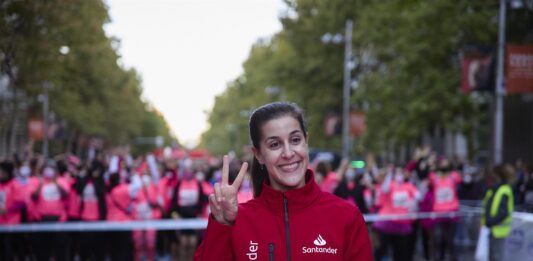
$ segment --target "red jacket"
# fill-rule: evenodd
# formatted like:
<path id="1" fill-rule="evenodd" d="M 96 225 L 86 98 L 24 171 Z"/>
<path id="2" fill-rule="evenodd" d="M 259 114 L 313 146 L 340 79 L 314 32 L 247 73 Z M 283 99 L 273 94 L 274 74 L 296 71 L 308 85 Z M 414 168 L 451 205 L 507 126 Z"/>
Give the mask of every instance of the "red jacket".
<path id="1" fill-rule="evenodd" d="M 307 260 L 311 261 L 316 260 L 356 260 L 361 261 L 372 260 L 372 250 L 364 219 L 356 207 L 331 194 L 322 192 L 313 179 L 313 173 L 309 170 L 306 176 L 307 182 L 305 187 L 284 192 L 272 189 L 269 185 L 263 183 L 263 191 L 259 197 L 239 205 L 238 214 L 234 224 L 230 226 L 223 225 L 210 217 L 205 237 L 195 254 L 194 261 L 223 260 Z"/>

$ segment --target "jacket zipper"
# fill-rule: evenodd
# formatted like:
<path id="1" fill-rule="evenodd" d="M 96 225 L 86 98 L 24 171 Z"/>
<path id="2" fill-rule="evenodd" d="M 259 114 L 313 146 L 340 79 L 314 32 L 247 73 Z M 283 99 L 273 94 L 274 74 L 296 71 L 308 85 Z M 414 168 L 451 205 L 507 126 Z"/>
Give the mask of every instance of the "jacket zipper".
<path id="1" fill-rule="evenodd" d="M 271 243 L 269 245 L 269 261 L 274 261 L 274 245 L 275 244 Z"/>
<path id="2" fill-rule="evenodd" d="M 287 257 L 287 261 L 289 261 L 291 260 L 290 249 L 290 234 L 289 227 L 288 208 L 288 203 L 287 198 L 283 195 L 284 211 L 285 230 L 286 243 Z"/>

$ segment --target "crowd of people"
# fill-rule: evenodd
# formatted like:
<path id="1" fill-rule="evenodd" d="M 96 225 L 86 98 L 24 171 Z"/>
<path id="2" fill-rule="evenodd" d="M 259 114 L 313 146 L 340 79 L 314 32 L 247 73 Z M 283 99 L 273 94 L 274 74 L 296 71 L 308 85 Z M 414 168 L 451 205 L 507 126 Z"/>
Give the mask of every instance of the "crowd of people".
<path id="1" fill-rule="evenodd" d="M 166 156 L 156 157 L 150 154 L 135 159 L 123 153 L 116 155 L 98 154 L 91 159 L 83 161 L 73 155 L 60 155 L 51 160 L 36 156 L 24 158 L 13 156 L 2 160 L 0 164 L 0 225 L 12 225 L 35 222 L 104 221 L 122 222 L 133 220 L 207 218 L 209 214 L 208 195 L 214 192 L 214 184 L 221 181 L 221 163 L 183 157 L 179 159 Z M 448 212 L 459 211 L 459 200 L 482 200 L 486 190 L 498 182 L 492 170 L 484 170 L 468 163 L 450 160 L 428 149 L 418 149 L 413 160 L 402 166 L 390 164 L 381 167 L 369 161 L 364 169 L 352 166 L 350 160 L 343 160 L 334 172 L 331 168 L 331 163 L 317 159 L 310 164 L 315 173 L 315 180 L 322 190 L 338 196 L 357 206 L 363 214 L 389 215 L 422 212 Z M 0 260 L 25 260 L 30 257 L 40 260 L 76 260 L 151 260 L 165 256 L 174 260 L 191 260 L 197 246 L 202 237 L 202 231 L 190 230 L 165 231 L 145 230 L 133 231 L 12 233 L 0 234 Z M 457 259 L 453 241 L 459 219 L 455 216 L 435 219 L 405 219 L 368 222 L 368 229 L 371 235 L 375 260 L 413 260 L 417 239 L 423 244 L 423 255 L 426 260 Z M 525 210 L 533 211 L 533 171 L 519 162 L 512 174 L 500 175 L 512 182 L 515 204 L 522 205 Z M 246 175 L 240 187 L 238 197 L 239 204 L 254 198 L 250 175 Z M 235 177 L 243 161 L 233 157 L 230 167 L 230 179 Z"/>
<path id="2" fill-rule="evenodd" d="M 102 154 L 84 162 L 74 155 L 62 155 L 49 160 L 38 157 L 19 158 L 15 155 L 0 162 L 0 225 L 14 225 L 22 223 L 55 222 L 91 222 L 100 221 L 121 222 L 135 220 L 203 218 L 208 216 L 207 195 L 213 192 L 213 184 L 220 179 L 220 171 L 205 160 L 195 160 L 188 158 L 156 157 L 149 155 L 133 159 L 127 155 L 106 155 Z M 76 233 L 66 232 L 20 233 L 0 233 L 0 260 L 24 260 L 28 257 L 33 257 L 37 260 L 76 260 L 104 260 L 108 257 L 112 260 L 153 260 L 158 256 L 172 255 L 173 259 L 190 260 L 197 245 L 199 232 L 192 230 L 169 231 L 136 230 L 129 232 L 90 232 Z M 250 182 L 247 178 L 241 187 L 238 200 L 243 202 L 253 197 Z"/>
<path id="3" fill-rule="evenodd" d="M 515 206 L 525 211 L 531 210 L 533 191 L 533 170 L 519 161 L 514 167 L 508 164 L 501 165 L 485 169 L 467 162 L 449 159 L 434 152 L 428 147 L 417 149 L 412 160 L 401 166 L 390 164 L 382 168 L 372 164 L 364 168 L 353 168 L 345 159 L 336 171 L 332 171 L 328 163 L 322 162 L 316 163 L 316 179 L 321 181 L 320 186 L 324 191 L 328 191 L 358 206 L 363 214 L 376 214 L 379 218 L 374 222 L 368 222 L 372 240 L 375 260 L 413 260 L 417 245 L 420 243 L 424 260 L 458 260 L 455 244 L 460 233 L 464 230 L 459 216 L 453 214 L 460 210 L 460 201 L 471 206 L 483 206 L 481 225 L 496 227 L 504 223 L 504 231 L 496 241 L 500 241 L 499 257 L 502 255 L 501 240 L 509 234 L 510 227 L 510 216 Z M 506 184 L 510 186 L 513 195 L 504 196 L 504 201 L 497 203 L 497 213 L 491 213 L 492 195 Z M 410 214 L 424 213 L 426 217 L 409 218 L 392 220 L 378 219 L 382 216 Z M 440 218 L 427 218 L 432 213 L 442 214 Z M 514 207 L 507 208 L 509 202 Z M 490 260 L 501 260 L 500 257 Z M 492 223 L 484 221 L 490 219 Z"/>

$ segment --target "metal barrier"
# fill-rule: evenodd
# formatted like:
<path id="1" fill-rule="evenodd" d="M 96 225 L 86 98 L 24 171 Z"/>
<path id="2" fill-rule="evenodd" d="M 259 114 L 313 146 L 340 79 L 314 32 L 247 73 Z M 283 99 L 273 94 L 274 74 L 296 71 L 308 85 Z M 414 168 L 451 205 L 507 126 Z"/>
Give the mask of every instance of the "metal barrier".
<path id="1" fill-rule="evenodd" d="M 207 226 L 207 219 L 198 218 L 196 219 L 163 220 L 132 221 L 124 222 L 111 222 L 107 221 L 91 222 L 50 222 L 30 223 L 14 225 L 6 225 L 0 226 L 0 233 L 36 232 L 54 232 L 75 231 L 79 232 L 96 231 L 118 231 L 141 230 L 147 229 L 162 230 L 200 229 L 205 229 Z M 456 212 L 444 212 L 440 213 L 432 212 L 422 212 L 399 215 L 384 215 L 368 214 L 363 216 L 366 222 L 371 222 L 388 220 L 421 219 L 452 218 L 457 217 L 472 216 L 477 214 L 476 210 L 469 209 Z"/>

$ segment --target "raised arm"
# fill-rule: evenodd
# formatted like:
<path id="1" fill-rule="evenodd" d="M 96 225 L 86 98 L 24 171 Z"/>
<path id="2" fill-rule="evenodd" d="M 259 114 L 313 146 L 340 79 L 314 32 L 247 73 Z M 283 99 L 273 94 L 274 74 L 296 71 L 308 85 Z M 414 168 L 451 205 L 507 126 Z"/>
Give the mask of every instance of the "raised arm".
<path id="1" fill-rule="evenodd" d="M 237 217 L 238 206 L 237 197 L 237 193 L 242 182 L 248 166 L 247 162 L 243 164 L 233 184 L 229 184 L 229 159 L 225 155 L 223 159 L 222 178 L 221 183 L 215 183 L 215 192 L 209 196 L 209 202 L 211 213 L 204 239 L 195 253 L 194 260 L 199 261 L 217 260 L 228 261 L 233 260 L 233 252 L 231 242 L 231 234 L 233 227 L 232 225 Z"/>

